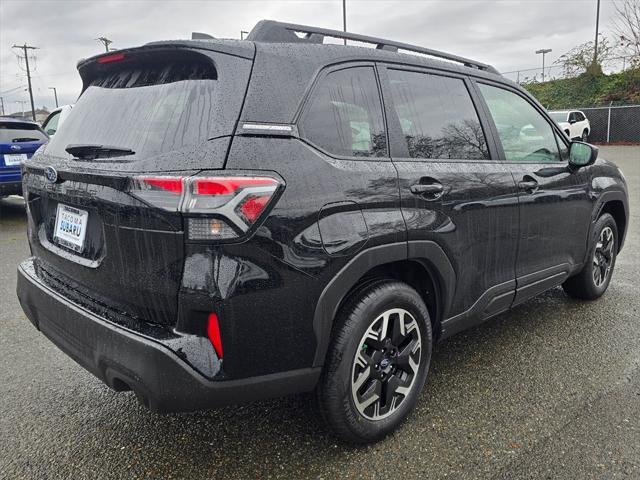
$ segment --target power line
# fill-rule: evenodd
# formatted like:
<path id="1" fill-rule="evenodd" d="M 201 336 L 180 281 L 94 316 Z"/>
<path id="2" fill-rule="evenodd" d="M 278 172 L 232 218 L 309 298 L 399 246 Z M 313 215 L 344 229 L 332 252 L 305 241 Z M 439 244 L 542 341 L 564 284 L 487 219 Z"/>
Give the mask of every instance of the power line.
<path id="1" fill-rule="evenodd" d="M 25 44 L 21 46 L 17 45 L 13 45 L 12 49 L 15 48 L 22 49 L 24 53 L 24 57 L 26 66 L 26 71 L 28 83 L 28 87 L 30 99 L 32 114 L 33 121 L 36 121 L 35 110 L 32 88 L 30 68 L 29 65 L 29 59 L 28 50 L 34 50 L 38 47 L 30 46 L 25 43 Z"/>
<path id="2" fill-rule="evenodd" d="M 24 89 L 24 85 L 20 85 L 3 91 L 0 91 L 0 94 L 5 94 L 14 93 L 20 90 Z"/>

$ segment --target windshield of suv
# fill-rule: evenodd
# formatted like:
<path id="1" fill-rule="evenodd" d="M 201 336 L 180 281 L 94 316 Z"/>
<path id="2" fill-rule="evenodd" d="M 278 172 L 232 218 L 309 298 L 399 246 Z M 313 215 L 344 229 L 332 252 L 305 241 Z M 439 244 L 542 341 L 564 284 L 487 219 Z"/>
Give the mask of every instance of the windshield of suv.
<path id="1" fill-rule="evenodd" d="M 556 122 L 567 122 L 567 112 L 548 112 L 551 118 Z"/>
<path id="2" fill-rule="evenodd" d="M 47 136 L 40 130 L 38 126 L 34 124 L 24 123 L 8 122 L 4 123 L 0 122 L 0 143 L 13 143 L 22 142 L 45 141 L 47 140 Z"/>
<path id="3" fill-rule="evenodd" d="M 113 145 L 134 151 L 135 155 L 127 156 L 127 160 L 146 158 L 157 154 L 175 151 L 204 142 L 212 137 L 231 134 L 237 117 L 241 100 L 235 92 L 235 87 L 229 82 L 222 87 L 218 79 L 218 73 L 212 63 L 188 61 L 165 61 L 159 56 L 155 63 L 128 61 L 122 67 L 118 65 L 92 79 L 66 120 L 64 126 L 53 138 L 46 150 L 46 154 L 69 158 L 66 148 L 70 145 Z"/>

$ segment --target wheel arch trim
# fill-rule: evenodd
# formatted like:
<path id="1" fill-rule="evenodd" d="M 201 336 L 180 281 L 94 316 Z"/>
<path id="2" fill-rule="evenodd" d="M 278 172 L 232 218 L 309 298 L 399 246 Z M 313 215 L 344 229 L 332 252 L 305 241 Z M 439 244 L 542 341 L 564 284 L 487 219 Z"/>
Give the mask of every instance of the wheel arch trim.
<path id="1" fill-rule="evenodd" d="M 454 270 L 448 257 L 439 245 L 431 240 L 420 241 L 400 242 L 372 247 L 360 252 L 347 263 L 329 282 L 321 293 L 315 308 L 313 323 L 313 328 L 317 343 L 314 357 L 313 366 L 323 366 L 329 344 L 334 320 L 340 306 L 348 293 L 366 273 L 376 267 L 403 260 L 414 260 L 420 263 L 432 274 L 436 276 L 435 280 L 440 283 L 441 297 L 443 304 L 440 311 L 445 315 L 449 308 L 455 289 L 456 278 Z"/>
<path id="2" fill-rule="evenodd" d="M 624 212 L 624 229 L 619 239 L 619 245 L 618 252 L 622 249 L 628 229 L 629 217 L 629 209 L 627 197 L 624 192 L 617 190 L 610 190 L 602 193 L 598 199 L 594 207 L 591 225 L 589 231 L 589 240 L 593 233 L 593 229 L 597 220 L 601 215 L 607 204 L 614 202 L 621 202 Z"/>

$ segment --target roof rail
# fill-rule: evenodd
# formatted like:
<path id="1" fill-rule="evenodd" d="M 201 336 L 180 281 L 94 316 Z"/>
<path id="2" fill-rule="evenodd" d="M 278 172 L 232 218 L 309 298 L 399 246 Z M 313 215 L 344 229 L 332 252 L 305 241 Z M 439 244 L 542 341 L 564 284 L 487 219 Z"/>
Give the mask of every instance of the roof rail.
<path id="1" fill-rule="evenodd" d="M 376 49 L 386 50 L 395 52 L 399 49 L 418 53 L 462 64 L 469 67 L 497 74 L 500 74 L 493 66 L 455 55 L 414 45 L 358 34 L 297 24 L 286 23 L 269 20 L 260 20 L 245 39 L 251 41 L 275 43 L 305 43 L 322 44 L 325 37 L 338 38 L 376 45 Z M 305 35 L 301 37 L 295 33 L 304 33 Z"/>

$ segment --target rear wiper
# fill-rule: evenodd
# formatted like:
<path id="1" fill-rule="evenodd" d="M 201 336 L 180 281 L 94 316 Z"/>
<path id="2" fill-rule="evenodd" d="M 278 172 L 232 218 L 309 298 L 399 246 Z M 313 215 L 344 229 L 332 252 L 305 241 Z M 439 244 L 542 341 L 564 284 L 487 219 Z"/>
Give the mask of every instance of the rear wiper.
<path id="1" fill-rule="evenodd" d="M 88 160 L 92 160 L 98 158 L 102 158 L 122 156 L 132 155 L 136 153 L 131 149 L 114 146 L 90 144 L 69 144 L 65 149 L 68 153 L 79 159 Z"/>

